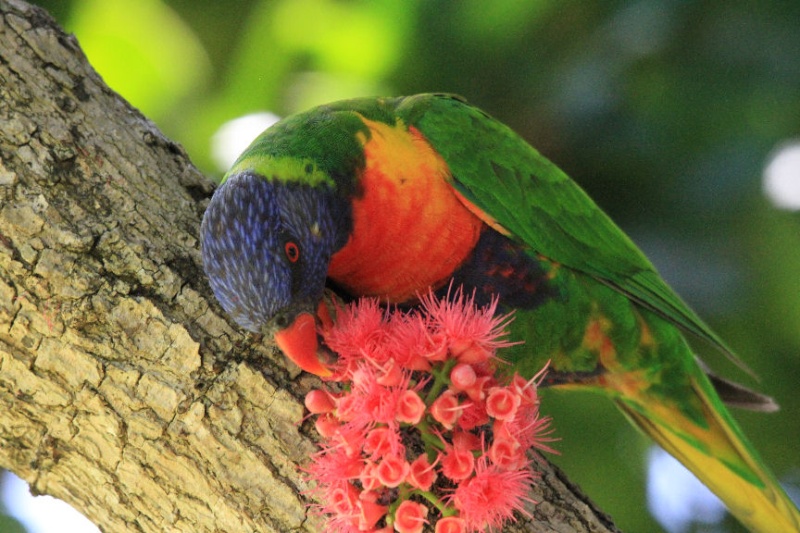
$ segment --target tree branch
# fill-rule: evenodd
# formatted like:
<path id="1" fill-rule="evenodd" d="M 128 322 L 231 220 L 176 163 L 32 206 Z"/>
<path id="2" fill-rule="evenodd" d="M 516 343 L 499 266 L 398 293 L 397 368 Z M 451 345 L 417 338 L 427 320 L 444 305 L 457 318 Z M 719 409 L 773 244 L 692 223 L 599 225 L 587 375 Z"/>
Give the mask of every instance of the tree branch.
<path id="1" fill-rule="evenodd" d="M 200 265 L 197 235 L 202 212 L 214 188 L 191 164 L 183 150 L 111 90 L 89 66 L 75 39 L 66 35 L 44 11 L 16 0 L 0 0 L 0 464 L 29 482 L 34 492 L 51 494 L 72 504 L 105 531 L 318 531 L 321 523 L 305 511 L 304 484 L 296 468 L 315 450 L 313 429 L 302 421 L 302 396 L 317 381 L 289 364 L 275 349 L 233 328 L 212 298 Z M 615 531 L 610 521 L 543 459 L 538 459 L 543 478 L 533 497 L 543 503 L 529 509 L 535 519 L 519 521 L 510 531 Z"/>

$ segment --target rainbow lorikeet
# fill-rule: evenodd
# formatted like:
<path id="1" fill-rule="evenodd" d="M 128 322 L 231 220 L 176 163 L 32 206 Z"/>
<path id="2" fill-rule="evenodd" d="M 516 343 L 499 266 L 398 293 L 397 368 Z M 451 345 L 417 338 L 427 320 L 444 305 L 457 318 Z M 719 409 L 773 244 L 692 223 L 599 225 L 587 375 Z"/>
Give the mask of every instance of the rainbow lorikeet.
<path id="1" fill-rule="evenodd" d="M 500 312 L 514 311 L 511 338 L 526 341 L 503 352 L 521 374 L 531 376 L 550 361 L 549 382 L 556 387 L 593 390 L 611 398 L 632 421 L 689 468 L 724 501 L 741 522 L 756 532 L 800 531 L 800 514 L 745 438 L 720 398 L 768 410 L 769 399 L 707 374 L 683 337 L 687 333 L 700 337 L 732 357 L 725 343 L 671 290 L 636 246 L 569 177 L 504 125 L 459 98 L 447 95 L 425 94 L 410 97 L 357 99 L 324 105 L 278 122 L 255 140 L 226 175 L 205 213 L 201 231 L 204 267 L 217 299 L 240 327 L 274 336 L 277 345 L 303 369 L 324 376 L 331 372 L 319 358 L 315 318 L 326 285 L 350 297 L 375 296 L 386 302 L 413 304 L 418 294 L 462 285 L 482 303 L 498 297 Z"/>

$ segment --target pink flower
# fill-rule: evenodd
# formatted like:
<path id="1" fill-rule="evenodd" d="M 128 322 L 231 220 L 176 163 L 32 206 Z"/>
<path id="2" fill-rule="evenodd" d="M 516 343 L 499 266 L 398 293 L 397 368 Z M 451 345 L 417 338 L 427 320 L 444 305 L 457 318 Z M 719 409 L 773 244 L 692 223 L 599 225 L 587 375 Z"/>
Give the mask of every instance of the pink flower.
<path id="1" fill-rule="evenodd" d="M 329 506 L 329 510 L 335 514 L 346 516 L 351 516 L 357 505 L 359 492 L 357 488 L 351 484 L 346 482 L 334 483 L 327 495 L 327 499 Z"/>
<path id="2" fill-rule="evenodd" d="M 472 473 L 474 469 L 475 459 L 472 453 L 468 448 L 446 445 L 445 452 L 441 459 L 442 473 L 450 479 L 457 482 L 468 478 Z"/>
<path id="3" fill-rule="evenodd" d="M 424 351 L 422 352 L 425 359 L 430 362 L 442 362 L 446 360 L 449 354 L 448 347 L 448 342 L 446 336 L 442 334 L 432 333 L 428 333 L 428 343 Z"/>
<path id="4" fill-rule="evenodd" d="M 475 402 L 483 402 L 486 397 L 486 393 L 488 389 L 496 384 L 496 381 L 493 376 L 479 376 L 470 386 L 465 388 L 464 391 L 471 400 Z"/>
<path id="5" fill-rule="evenodd" d="M 338 428 L 336 432 L 329 440 L 331 444 L 336 450 L 344 453 L 351 457 L 358 457 L 363 446 L 364 442 L 364 435 L 361 429 L 350 424 L 343 424 Z"/>
<path id="6" fill-rule="evenodd" d="M 509 435 L 500 437 L 496 434 L 489 451 L 489 457 L 493 464 L 504 470 L 512 470 L 520 468 L 527 463 L 527 458 L 525 454 L 525 450 L 521 447 L 518 441 Z"/>
<path id="7" fill-rule="evenodd" d="M 394 488 L 400 485 L 405 480 L 408 475 L 411 467 L 404 457 L 397 455 L 387 455 L 382 458 L 374 472 L 375 475 L 383 485 L 390 488 Z"/>
<path id="8" fill-rule="evenodd" d="M 528 381 L 516 374 L 513 376 L 510 387 L 520 396 L 521 402 L 516 414 L 511 420 L 505 421 L 502 425 L 505 431 L 519 441 L 522 448 L 527 449 L 533 447 L 552 453 L 558 453 L 545 443 L 555 440 L 548 436 L 551 432 L 550 419 L 539 415 L 539 402 L 537 388 L 537 383 L 546 371 L 546 367 L 532 379 Z"/>
<path id="9" fill-rule="evenodd" d="M 421 533 L 427 521 L 426 518 L 428 511 L 427 507 L 419 503 L 409 500 L 405 500 L 400 504 L 395 513 L 394 529 L 399 533 Z"/>
<path id="10" fill-rule="evenodd" d="M 556 438 L 550 437 L 552 430 L 550 426 L 551 420 L 549 417 L 539 417 L 538 409 L 534 410 L 522 410 L 525 412 L 524 416 L 517 416 L 513 422 L 507 425 L 513 429 L 513 433 L 524 448 L 534 448 L 551 453 L 559 453 L 546 443 L 556 441 Z"/>
<path id="11" fill-rule="evenodd" d="M 460 339 L 451 343 L 450 352 L 458 359 L 460 363 L 469 364 L 481 363 L 486 361 L 493 356 L 494 351 L 476 342 L 469 339 Z"/>
<path id="12" fill-rule="evenodd" d="M 347 414 L 350 420 L 355 424 L 362 426 L 367 426 L 374 423 L 388 423 L 394 420 L 397 401 L 399 396 L 405 387 L 386 387 L 378 383 L 378 376 L 376 371 L 369 366 L 362 364 L 353 374 L 353 389 L 347 397 L 354 398 Z"/>
<path id="13" fill-rule="evenodd" d="M 510 384 L 527 403 L 537 405 L 539 401 L 537 387 L 537 379 L 541 378 L 548 367 L 546 367 L 530 380 L 527 380 L 515 372 Z"/>
<path id="14" fill-rule="evenodd" d="M 403 371 L 396 361 L 392 359 L 386 362 L 380 369 L 379 375 L 377 378 L 377 382 L 381 385 L 387 387 L 394 387 L 401 386 L 404 378 Z"/>
<path id="15" fill-rule="evenodd" d="M 328 346 L 340 355 L 332 381 L 341 382 L 336 392 L 315 391 L 307 395 L 306 404 L 324 441 L 307 470 L 320 513 L 327 517 L 326 529 L 338 533 L 389 533 L 393 529 L 401 533 L 420 533 L 428 522 L 429 509 L 418 501 L 420 492 L 446 515 L 433 520 L 437 533 L 469 533 L 499 528 L 530 500 L 526 494 L 535 475 L 525 453 L 534 446 L 546 450 L 548 420 L 539 417 L 537 387 L 542 373 L 528 381 L 516 375 L 497 374 L 496 350 L 512 343 L 501 339 L 508 317 L 495 317 L 496 303 L 480 309 L 459 290 L 449 299 L 439 301 L 430 294 L 422 299 L 422 311 L 383 310 L 375 300 L 363 300 L 337 310 L 336 321 L 325 322 L 320 330 Z M 407 450 L 414 450 L 416 458 L 409 464 Z M 389 509 L 394 509 L 393 516 L 385 517 Z"/>
<path id="16" fill-rule="evenodd" d="M 401 394 L 398 400 L 397 404 L 395 417 L 397 421 L 414 425 L 420 421 L 425 411 L 425 404 L 416 392 L 412 390 L 404 390 Z"/>
<path id="17" fill-rule="evenodd" d="M 474 476 L 458 485 L 452 495 L 452 503 L 466 522 L 468 529 L 478 530 L 487 526 L 491 529 L 500 528 L 505 521 L 513 520 L 513 512 L 518 511 L 528 515 L 523 506 L 527 503 L 534 503 L 527 494 L 535 477 L 534 472 L 528 467 L 519 470 L 507 471 L 501 470 L 497 466 L 488 464 L 487 458 L 483 456 L 477 462 Z"/>
<path id="18" fill-rule="evenodd" d="M 441 331 L 449 340 L 450 352 L 462 362 L 469 363 L 479 362 L 490 355 L 499 348 L 514 344 L 500 339 L 505 333 L 504 329 L 510 320 L 509 315 L 495 316 L 497 305 L 496 298 L 490 305 L 479 309 L 474 303 L 474 294 L 468 298 L 464 296 L 463 290 L 459 287 L 451 297 L 450 291 L 445 298 L 437 300 L 430 294 L 421 299 L 422 305 L 433 323 L 433 329 Z"/>
<path id="19" fill-rule="evenodd" d="M 421 454 L 410 464 L 410 471 L 406 481 L 413 487 L 425 491 L 429 491 L 437 476 L 434 467 L 438 461 L 438 456 L 432 465 L 428 460 L 427 455 Z"/>
<path id="20" fill-rule="evenodd" d="M 389 507 L 376 503 L 377 497 L 376 493 L 364 491 L 361 495 L 357 505 L 358 511 L 358 527 L 360 531 L 367 531 L 373 528 L 377 522 L 383 518 Z"/>
<path id="21" fill-rule="evenodd" d="M 313 455 L 313 461 L 307 469 L 310 475 L 319 482 L 325 484 L 329 484 L 352 479 L 356 479 L 363 468 L 364 460 L 358 455 L 349 455 L 345 453 L 339 448 L 327 448 Z"/>
<path id="22" fill-rule="evenodd" d="M 447 429 L 452 429 L 455 425 L 461 413 L 462 408 L 459 404 L 457 395 L 450 390 L 446 390 L 434 401 L 430 408 L 430 412 L 434 419 L 441 424 Z"/>
<path id="23" fill-rule="evenodd" d="M 405 453 L 405 449 L 402 444 L 400 436 L 395 428 L 387 426 L 378 426 L 368 432 L 363 444 L 363 449 L 364 453 L 373 458 L 375 458 L 390 454 L 394 454 Z"/>
<path id="24" fill-rule="evenodd" d="M 480 451 L 482 448 L 482 442 L 481 437 L 473 433 L 467 431 L 457 430 L 452 433 L 451 439 L 453 447 L 469 450 L 476 452 Z"/>
<path id="25" fill-rule="evenodd" d="M 364 464 L 358 475 L 358 478 L 362 485 L 363 491 L 373 491 L 381 488 L 381 483 L 377 476 L 375 471 L 377 466 L 373 461 L 367 460 Z"/>
<path id="26" fill-rule="evenodd" d="M 435 533 L 466 533 L 466 523 L 462 518 L 455 516 L 450 516 L 439 519 L 435 528 Z"/>
<path id="27" fill-rule="evenodd" d="M 332 515 L 327 522 L 328 530 L 332 532 L 341 533 L 359 533 L 358 522 L 358 517 L 350 515 L 346 516 L 342 515 Z"/>
<path id="28" fill-rule="evenodd" d="M 489 416 L 501 420 L 512 420 L 514 417 L 521 402 L 521 397 L 513 392 L 509 387 L 492 387 L 488 392 L 486 400 L 486 411 Z"/>
<path id="29" fill-rule="evenodd" d="M 489 418 L 486 412 L 484 403 L 474 401 L 465 405 L 465 407 L 458 420 L 458 426 L 464 430 L 470 430 L 488 423 L 489 422 Z"/>
<path id="30" fill-rule="evenodd" d="M 355 395 L 351 394 L 347 394 L 340 397 L 336 400 L 336 414 L 341 421 L 351 421 L 359 415 L 359 398 Z"/>
<path id="31" fill-rule="evenodd" d="M 316 418 L 315 422 L 315 427 L 318 433 L 324 438 L 330 438 L 337 432 L 341 425 L 338 419 L 328 414 Z"/>
<path id="32" fill-rule="evenodd" d="M 408 370 L 416 370 L 429 371 L 431 367 L 431 361 L 442 361 L 447 355 L 447 346 L 442 338 L 438 339 L 432 337 L 424 320 L 417 314 L 410 315 L 404 314 L 393 314 L 394 323 L 392 345 L 391 349 L 398 364 Z M 441 358 L 436 354 L 442 354 Z"/>
<path id="33" fill-rule="evenodd" d="M 385 315 L 385 311 L 381 308 L 377 299 L 362 299 L 357 306 L 351 306 L 337 307 L 335 326 L 324 329 L 325 341 L 328 347 L 338 354 L 340 363 L 346 367 L 349 361 L 359 361 L 365 358 L 376 360 L 383 359 L 383 342 L 387 335 L 387 321 Z"/>

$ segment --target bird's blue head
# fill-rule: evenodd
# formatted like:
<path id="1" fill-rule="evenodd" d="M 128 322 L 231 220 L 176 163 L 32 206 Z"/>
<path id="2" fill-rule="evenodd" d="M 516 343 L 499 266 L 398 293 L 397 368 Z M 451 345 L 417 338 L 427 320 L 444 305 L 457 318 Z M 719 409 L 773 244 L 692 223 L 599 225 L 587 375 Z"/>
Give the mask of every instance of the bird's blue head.
<path id="1" fill-rule="evenodd" d="M 287 328 L 302 313 L 314 314 L 322 298 L 330 257 L 347 242 L 351 225 L 346 202 L 325 184 L 310 185 L 269 179 L 248 171 L 231 175 L 216 191 L 204 215 L 201 230 L 202 259 L 212 290 L 225 311 L 242 327 L 250 331 L 272 335 Z"/>

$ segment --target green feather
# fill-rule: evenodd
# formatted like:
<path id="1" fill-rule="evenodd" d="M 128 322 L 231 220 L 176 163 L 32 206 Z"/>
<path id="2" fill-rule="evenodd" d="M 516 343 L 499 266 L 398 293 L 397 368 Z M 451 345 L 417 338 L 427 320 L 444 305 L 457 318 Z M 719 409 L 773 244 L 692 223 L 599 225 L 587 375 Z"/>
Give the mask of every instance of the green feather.
<path id="1" fill-rule="evenodd" d="M 228 177 L 241 172 L 254 172 L 269 180 L 300 183 L 315 186 L 326 185 L 335 188 L 345 195 L 353 194 L 357 186 L 356 176 L 365 163 L 365 156 L 357 134 L 369 135 L 369 131 L 358 115 L 341 102 L 336 105 L 322 106 L 309 111 L 291 116 L 277 123 L 258 136 L 242 154 L 223 178 L 223 183 Z"/>
<path id="2" fill-rule="evenodd" d="M 490 215 L 518 239 L 549 259 L 589 275 L 610 286 L 687 331 L 699 336 L 718 348 L 741 367 L 747 369 L 728 347 L 663 280 L 651 263 L 634 244 L 573 180 L 506 126 L 455 96 L 428 94 L 407 98 L 398 107 L 398 115 L 423 133 L 448 164 L 455 187 L 469 200 Z"/>

